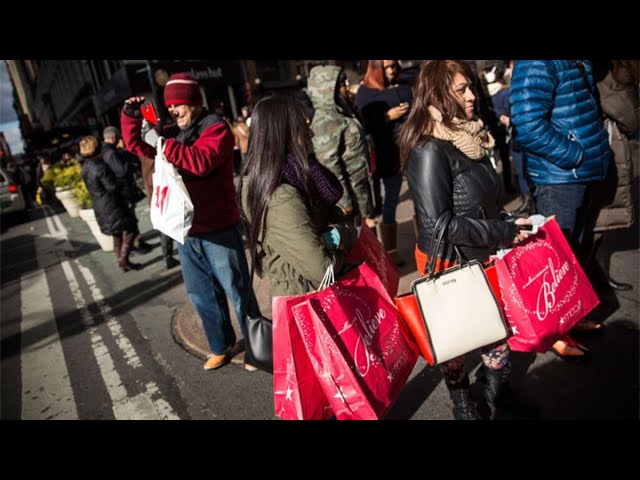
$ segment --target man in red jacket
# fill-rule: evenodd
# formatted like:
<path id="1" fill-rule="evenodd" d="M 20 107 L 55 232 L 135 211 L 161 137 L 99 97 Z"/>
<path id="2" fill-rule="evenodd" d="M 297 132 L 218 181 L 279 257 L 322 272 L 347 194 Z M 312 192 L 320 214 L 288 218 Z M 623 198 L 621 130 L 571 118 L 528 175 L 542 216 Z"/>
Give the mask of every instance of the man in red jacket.
<path id="1" fill-rule="evenodd" d="M 194 206 L 193 224 L 183 245 L 177 244 L 187 293 L 201 319 L 212 352 L 204 365 L 205 370 L 215 369 L 226 364 L 235 349 L 236 335 L 232 326 L 226 296 L 232 300 L 243 334 L 246 339 L 246 316 L 259 316 L 259 308 L 252 288 L 239 225 L 240 217 L 233 180 L 233 154 L 234 138 L 229 127 L 221 117 L 206 111 L 197 81 L 187 73 L 178 73 L 171 76 L 164 90 L 165 105 L 176 123 L 163 129 L 161 133 L 166 140 L 164 144 L 164 155 L 180 172 Z M 121 117 L 121 128 L 127 149 L 135 154 L 142 154 L 149 158 L 155 158 L 156 150 L 142 139 L 142 118 L 140 107 L 145 97 L 131 97 L 125 103 Z M 253 370 L 252 366 L 246 365 L 247 370 Z"/>

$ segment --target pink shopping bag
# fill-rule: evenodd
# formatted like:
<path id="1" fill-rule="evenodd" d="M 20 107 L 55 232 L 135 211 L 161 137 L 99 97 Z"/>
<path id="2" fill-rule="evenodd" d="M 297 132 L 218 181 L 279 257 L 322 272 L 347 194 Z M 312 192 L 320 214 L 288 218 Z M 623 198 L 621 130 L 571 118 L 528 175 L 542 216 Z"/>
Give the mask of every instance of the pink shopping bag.
<path id="1" fill-rule="evenodd" d="M 596 294 L 564 236 L 556 220 L 552 218 L 543 225 L 537 234 L 530 237 L 526 242 L 507 253 L 503 258 L 496 261 L 496 266 L 506 317 L 513 334 L 508 340 L 509 345 L 514 351 L 544 352 L 590 312 L 599 302 Z"/>
<path id="2" fill-rule="evenodd" d="M 393 297 L 397 294 L 399 282 L 399 271 L 382 244 L 363 220 L 357 242 L 345 257 L 345 263 L 356 263 L 365 261 L 378 276 L 389 295 Z"/>
<path id="3" fill-rule="evenodd" d="M 317 376 L 337 419 L 378 419 L 384 416 L 399 395 L 417 360 L 418 350 L 402 318 L 373 269 L 364 263 L 334 284 L 310 297 L 308 301 L 293 307 L 295 320 Z"/>
<path id="4" fill-rule="evenodd" d="M 318 380 L 294 320 L 291 308 L 295 305 L 306 301 L 313 293 L 297 296 L 274 297 L 272 301 L 273 345 L 273 370 L 275 415 L 286 420 L 323 420 L 332 415 L 332 411 Z"/>

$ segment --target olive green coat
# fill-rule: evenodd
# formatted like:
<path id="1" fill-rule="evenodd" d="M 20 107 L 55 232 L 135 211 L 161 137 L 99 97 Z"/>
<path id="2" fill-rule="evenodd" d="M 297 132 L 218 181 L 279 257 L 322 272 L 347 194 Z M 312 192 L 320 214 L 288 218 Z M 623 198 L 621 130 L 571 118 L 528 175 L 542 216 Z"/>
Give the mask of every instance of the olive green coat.
<path id="1" fill-rule="evenodd" d="M 336 274 L 342 268 L 344 252 L 352 248 L 357 238 L 357 231 L 354 226 L 341 221 L 341 214 L 337 208 L 312 214 L 308 210 L 301 195 L 296 188 L 287 184 L 281 184 L 274 192 L 269 203 L 266 230 L 266 240 L 259 238 L 258 254 L 264 253 L 262 260 L 263 270 L 269 279 L 271 296 L 285 296 L 302 294 L 306 292 L 304 279 L 308 280 L 311 292 L 317 288 L 331 262 L 335 260 L 334 267 Z M 328 250 L 319 233 L 330 226 L 336 227 L 340 234 L 340 245 L 338 250 Z M 247 187 L 248 183 L 245 176 L 242 191 L 242 203 L 249 220 Z"/>

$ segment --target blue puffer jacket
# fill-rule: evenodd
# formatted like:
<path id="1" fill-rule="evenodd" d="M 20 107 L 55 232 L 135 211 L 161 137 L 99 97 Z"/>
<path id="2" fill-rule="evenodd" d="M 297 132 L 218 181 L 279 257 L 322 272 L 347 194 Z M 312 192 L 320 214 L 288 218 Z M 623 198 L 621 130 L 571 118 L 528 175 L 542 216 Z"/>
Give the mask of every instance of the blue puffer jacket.
<path id="1" fill-rule="evenodd" d="M 593 81 L 591 62 L 581 61 L 589 83 L 576 62 L 568 60 L 518 60 L 515 65 L 510 91 L 511 111 L 516 140 L 522 144 L 527 152 L 527 172 L 533 182 L 541 185 L 594 182 L 603 180 L 607 171 L 610 154 L 607 132 L 600 121 L 596 102 L 592 93 Z"/>

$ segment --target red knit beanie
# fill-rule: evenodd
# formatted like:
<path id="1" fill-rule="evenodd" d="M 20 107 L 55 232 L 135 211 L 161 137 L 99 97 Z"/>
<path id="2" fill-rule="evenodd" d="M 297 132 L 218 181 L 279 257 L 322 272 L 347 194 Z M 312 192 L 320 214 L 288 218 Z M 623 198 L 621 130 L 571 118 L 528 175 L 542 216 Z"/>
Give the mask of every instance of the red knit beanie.
<path id="1" fill-rule="evenodd" d="M 203 101 L 197 81 L 192 76 L 187 73 L 176 73 L 171 76 L 164 89 L 164 96 L 165 106 L 180 104 L 191 105 L 203 105 Z"/>

